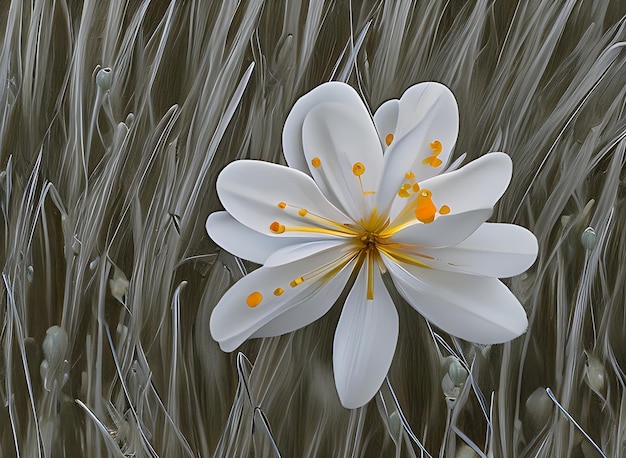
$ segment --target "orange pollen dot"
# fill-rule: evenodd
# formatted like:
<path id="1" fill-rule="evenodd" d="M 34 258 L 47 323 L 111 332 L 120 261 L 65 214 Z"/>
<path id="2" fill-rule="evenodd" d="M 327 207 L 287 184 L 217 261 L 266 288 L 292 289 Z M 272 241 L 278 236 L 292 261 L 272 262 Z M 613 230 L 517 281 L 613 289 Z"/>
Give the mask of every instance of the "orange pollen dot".
<path id="1" fill-rule="evenodd" d="M 408 171 L 410 172 L 405 173 L 405 178 L 408 180 L 413 180 L 415 179 L 415 175 L 412 171 Z"/>
<path id="2" fill-rule="evenodd" d="M 411 196 L 407 190 L 402 188 L 401 187 L 398 191 L 397 195 L 402 198 L 407 198 Z"/>
<path id="3" fill-rule="evenodd" d="M 319 168 L 321 165 L 321 161 L 319 157 L 316 157 L 311 160 L 311 164 L 316 168 Z"/>
<path id="4" fill-rule="evenodd" d="M 407 189 L 411 188 L 411 184 L 407 183 L 404 183 L 401 188 L 405 190 L 409 190 Z"/>
<path id="5" fill-rule="evenodd" d="M 257 291 L 256 291 L 252 293 L 247 297 L 246 302 L 249 307 L 253 308 L 259 305 L 262 301 L 263 297 L 261 293 Z"/>
<path id="6" fill-rule="evenodd" d="M 273 293 L 276 296 L 280 296 L 284 293 L 284 289 L 280 288 L 276 288 Z"/>
<path id="7" fill-rule="evenodd" d="M 280 202 L 277 204 L 278 208 L 282 209 L 286 208 L 287 204 L 284 202 Z"/>
<path id="8" fill-rule="evenodd" d="M 445 215 L 450 213 L 450 207 L 446 205 L 442 205 L 439 211 L 440 214 Z"/>
<path id="9" fill-rule="evenodd" d="M 272 232 L 280 234 L 281 233 L 285 232 L 285 226 L 276 221 L 273 221 L 269 227 L 269 228 Z"/>
<path id="10" fill-rule="evenodd" d="M 303 277 L 298 277 L 290 282 L 290 287 L 294 288 L 299 285 L 303 283 Z"/>
<path id="11" fill-rule="evenodd" d="M 355 176 L 361 176 L 365 171 L 365 167 L 361 162 L 357 162 L 353 164 L 352 171 Z"/>
<path id="12" fill-rule="evenodd" d="M 385 138 L 385 142 L 387 146 L 390 146 L 394 139 L 394 135 L 392 133 L 388 133 Z"/>
<path id="13" fill-rule="evenodd" d="M 442 151 L 442 144 L 439 140 L 435 140 L 431 142 L 430 141 L 429 145 L 434 154 L 437 155 L 441 153 Z"/>
<path id="14" fill-rule="evenodd" d="M 420 190 L 419 184 L 418 183 L 414 183 L 412 186 L 412 190 L 415 194 L 416 193 Z"/>
<path id="15" fill-rule="evenodd" d="M 305 209 L 300 209 L 298 212 L 298 214 L 302 217 L 307 216 L 305 215 L 309 212 Z"/>

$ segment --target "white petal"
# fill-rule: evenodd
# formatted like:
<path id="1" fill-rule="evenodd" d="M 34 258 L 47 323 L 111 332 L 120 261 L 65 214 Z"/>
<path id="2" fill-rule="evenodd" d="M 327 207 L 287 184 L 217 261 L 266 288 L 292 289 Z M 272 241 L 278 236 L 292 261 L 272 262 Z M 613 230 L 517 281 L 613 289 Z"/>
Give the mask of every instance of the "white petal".
<path id="1" fill-rule="evenodd" d="M 394 199 L 399 188 L 404 182 L 405 174 L 412 172 L 418 182 L 441 173 L 444 169 L 458 136 L 459 124 L 458 108 L 453 93 L 440 83 L 428 82 L 414 85 L 406 91 L 398 102 L 397 124 L 394 129 L 383 126 L 381 121 L 381 129 L 388 129 L 379 135 L 384 139 L 389 133 L 395 137 L 385 155 L 382 185 L 377 200 L 379 208 L 385 208 Z M 435 164 L 423 161 L 435 154 L 429 144 L 435 141 L 441 142 L 442 150 L 436 157 L 440 160 Z M 392 113 L 385 113 L 388 119 L 392 118 Z M 391 107 L 384 107 L 391 112 Z"/>
<path id="2" fill-rule="evenodd" d="M 337 263 L 337 254 L 327 251 L 292 263 L 277 267 L 261 267 L 241 279 L 226 292 L 213 310 L 210 321 L 211 336 L 218 342 L 223 350 L 229 352 L 234 350 L 262 327 L 266 325 L 276 317 L 307 302 L 314 306 L 325 307 L 327 304 L 318 304 L 315 299 L 319 295 L 323 298 L 328 298 L 332 291 L 338 296 L 345 287 L 346 275 L 328 277 L 323 275 L 342 265 Z M 284 332 L 293 331 L 293 326 L 283 320 Z M 302 283 L 291 283 L 304 276 Z M 247 303 L 256 296 L 258 300 Z"/>
<path id="3" fill-rule="evenodd" d="M 484 223 L 474 233 L 458 245 L 437 249 L 423 248 L 415 250 L 421 254 L 433 258 L 426 263 L 437 269 L 460 272 L 490 277 L 503 278 L 514 276 L 526 271 L 536 260 L 538 249 L 537 239 L 532 232 L 520 226 L 508 224 Z"/>
<path id="4" fill-rule="evenodd" d="M 308 241 L 301 243 L 291 244 L 275 252 L 268 257 L 264 263 L 265 267 L 274 267 L 290 263 L 301 259 L 306 258 L 325 251 L 334 250 L 338 257 L 350 250 L 354 250 L 354 246 L 348 241 L 342 240 L 318 240 L 314 241 Z"/>
<path id="5" fill-rule="evenodd" d="M 361 98 L 355 90 L 350 86 L 341 82 L 328 82 L 317 87 L 301 97 L 294 105 L 285 122 L 282 138 L 285 159 L 290 167 L 297 169 L 309 174 L 309 167 L 305 158 L 302 143 L 302 127 L 305 118 L 311 109 L 320 104 L 332 102 L 333 103 L 342 103 L 350 105 L 362 104 Z"/>
<path id="6" fill-rule="evenodd" d="M 373 205 L 374 196 L 379 184 L 383 162 L 382 151 L 373 122 L 363 103 L 351 105 L 331 103 L 321 104 L 312 109 L 306 117 L 303 125 L 302 136 L 305 155 L 309 164 L 314 164 L 310 168 L 313 177 L 320 187 L 322 186 L 329 191 L 328 198 L 356 220 L 369 214 Z"/>
<path id="7" fill-rule="evenodd" d="M 216 186 L 219 197 L 226 210 L 241 223 L 265 235 L 278 236 L 269 229 L 273 222 L 292 227 L 318 228 L 321 227 L 310 219 L 311 215 L 322 216 L 342 225 L 352 223 L 350 219 L 332 205 L 323 195 L 311 177 L 297 170 L 279 165 L 261 161 L 240 160 L 233 162 L 224 168 L 218 178 Z M 321 232 L 288 231 L 279 234 L 280 237 L 312 237 L 319 238 L 330 237 Z M 297 213 L 301 209 L 307 209 L 307 217 L 302 217 Z M 283 209 L 279 208 L 278 203 L 286 203 L 287 207 Z"/>
<path id="8" fill-rule="evenodd" d="M 342 405 L 347 408 L 355 408 L 360 407 L 370 401 L 379 389 L 391 365 L 397 341 L 399 324 L 397 312 L 377 267 L 374 267 L 374 300 L 367 300 L 367 269 L 362 268 L 352 289 L 347 298 L 336 330 L 333 349 L 333 366 L 336 386 Z"/>
<path id="9" fill-rule="evenodd" d="M 516 338 L 527 329 L 527 319 L 525 311 L 513 294 L 497 279 L 436 270 L 412 266 L 407 264 L 400 265 L 384 257 L 384 261 L 399 292 L 411 305 L 427 319 L 450 334 L 469 341 L 485 344 L 501 343 Z"/>
<path id="10" fill-rule="evenodd" d="M 287 237 L 272 237 L 264 235 L 240 223 L 231 216 L 225 211 L 211 213 L 206 222 L 206 230 L 211 239 L 222 248 L 239 257 L 260 264 L 264 264 L 267 258 L 276 251 L 287 246 L 312 240 L 311 238 Z"/>
<path id="11" fill-rule="evenodd" d="M 342 292 L 344 287 L 348 281 L 355 265 L 355 261 L 351 261 L 328 282 L 318 290 L 316 294 L 309 297 L 288 310 L 272 319 L 269 323 L 258 329 L 250 338 L 272 337 L 284 334 L 304 327 L 318 320 L 330 310 L 337 300 Z"/>
<path id="12" fill-rule="evenodd" d="M 420 247 L 444 247 L 458 244 L 467 238 L 475 231 L 491 216 L 492 210 L 491 208 L 473 210 L 458 214 L 441 215 L 431 223 L 426 224 L 422 223 L 416 223 L 401 230 L 392 236 L 392 242 L 409 245 L 409 248 L 418 247 L 417 251 L 421 252 Z"/>
<path id="13" fill-rule="evenodd" d="M 397 132 L 397 127 L 399 107 L 399 101 L 396 99 L 392 99 L 387 101 L 380 106 L 374 115 L 373 119 L 384 151 L 388 149 L 387 142 L 395 138 L 394 134 L 392 132 Z M 393 137 L 387 137 L 390 133 Z"/>

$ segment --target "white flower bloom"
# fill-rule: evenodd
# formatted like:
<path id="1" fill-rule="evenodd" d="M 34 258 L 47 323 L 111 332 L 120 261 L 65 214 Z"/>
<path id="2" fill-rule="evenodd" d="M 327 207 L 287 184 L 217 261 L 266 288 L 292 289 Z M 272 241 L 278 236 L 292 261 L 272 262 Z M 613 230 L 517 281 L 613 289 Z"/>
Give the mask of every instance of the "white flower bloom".
<path id="1" fill-rule="evenodd" d="M 233 351 L 247 339 L 280 335 L 299 329 L 322 317 L 333 306 L 355 271 L 355 278 L 343 307 L 334 337 L 333 364 L 337 391 L 344 407 L 355 408 L 366 404 L 379 389 L 390 367 L 398 337 L 398 314 L 381 276 L 387 271 L 401 296 L 429 321 L 453 335 L 477 343 L 500 343 L 519 336 L 527 329 L 526 313 L 514 295 L 497 279 L 521 273 L 534 263 L 538 247 L 534 234 L 517 225 L 485 223 L 509 183 L 512 170 L 511 159 L 504 153 L 489 153 L 455 171 L 443 173 L 458 134 L 458 110 L 454 96 L 444 85 L 428 82 L 410 87 L 400 99 L 384 102 L 372 119 L 358 94 L 348 85 L 334 81 L 321 85 L 297 101 L 285 123 L 283 135 L 284 153 L 289 167 L 259 161 L 241 160 L 229 164 L 218 177 L 217 192 L 226 211 L 210 214 L 205 227 L 214 241 L 234 255 L 264 265 L 237 282 L 216 305 L 211 318 L 211 334 L 224 351 Z"/>

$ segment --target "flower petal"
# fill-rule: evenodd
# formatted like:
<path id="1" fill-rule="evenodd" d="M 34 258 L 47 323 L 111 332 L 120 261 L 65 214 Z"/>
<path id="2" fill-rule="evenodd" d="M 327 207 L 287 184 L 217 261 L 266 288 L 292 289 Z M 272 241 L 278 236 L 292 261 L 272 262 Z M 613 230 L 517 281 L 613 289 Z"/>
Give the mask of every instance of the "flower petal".
<path id="1" fill-rule="evenodd" d="M 211 336 L 218 342 L 223 350 L 230 353 L 261 328 L 280 315 L 303 304 L 309 303 L 316 307 L 318 297 L 327 299 L 332 292 L 338 296 L 344 288 L 348 275 L 336 275 L 351 259 L 342 259 L 333 251 L 325 251 L 301 260 L 277 267 L 261 267 L 242 278 L 227 291 L 213 310 L 210 321 Z M 294 329 L 290 322 L 282 321 L 286 333 Z M 317 306 L 326 307 L 326 302 Z M 274 332 L 281 331 L 275 327 Z M 327 278 L 332 271 L 332 276 Z"/>
<path id="2" fill-rule="evenodd" d="M 293 307 L 272 319 L 269 323 L 258 329 L 250 338 L 272 337 L 282 335 L 302 328 L 316 321 L 326 314 L 333 306 L 341 294 L 352 273 L 355 263 L 354 259 L 342 269 L 326 284 L 322 287 L 313 295 L 299 302 Z"/>
<path id="3" fill-rule="evenodd" d="M 267 258 L 276 251 L 293 244 L 314 240 L 310 238 L 288 237 L 272 237 L 264 235 L 240 223 L 225 211 L 211 213 L 206 222 L 206 230 L 211 239 L 222 248 L 236 256 L 260 264 L 264 264 Z"/>
<path id="4" fill-rule="evenodd" d="M 333 103 L 341 103 L 351 105 L 362 104 L 361 98 L 355 90 L 350 86 L 341 82 L 328 82 L 315 88 L 297 100 L 290 112 L 285 122 L 282 138 L 285 159 L 289 167 L 297 169 L 306 173 L 310 174 L 309 168 L 304 153 L 302 142 L 302 128 L 305 118 L 311 109 L 320 104 L 332 102 Z"/>
<path id="5" fill-rule="evenodd" d="M 349 224 L 353 222 L 329 202 L 323 195 L 311 177 L 297 170 L 279 165 L 261 161 L 240 160 L 233 162 L 224 168 L 218 178 L 216 186 L 219 197 L 226 210 L 241 223 L 252 229 L 268 236 L 329 238 L 332 231 L 318 230 L 324 224 L 312 218 L 322 217 L 332 221 L 325 224 L 329 229 L 341 231 L 344 224 Z M 274 222 L 289 228 L 300 228 L 299 230 L 288 229 L 278 234 L 270 229 Z M 303 217 L 299 213 L 301 209 L 306 209 Z"/>
<path id="6" fill-rule="evenodd" d="M 512 277 L 525 271 L 535 262 L 538 251 L 537 239 L 532 232 L 520 226 L 510 224 L 484 223 L 466 239 L 457 245 L 438 249 L 422 248 L 415 250 L 425 256 L 433 258 L 426 263 L 437 269 L 498 278 Z"/>
<path id="7" fill-rule="evenodd" d="M 347 249 L 354 249 L 354 246 L 347 241 L 341 239 L 337 240 L 322 240 L 306 241 L 302 243 L 290 244 L 276 251 L 267 258 L 264 267 L 274 267 L 290 263 L 326 251 L 333 250 L 337 253 L 339 248 L 343 248 L 340 252 L 345 253 Z"/>
<path id="8" fill-rule="evenodd" d="M 302 135 L 305 156 L 311 167 L 311 173 L 318 185 L 328 190 L 327 197 L 356 221 L 368 215 L 373 207 L 373 198 L 379 185 L 383 160 L 381 147 L 371 117 L 361 101 L 354 105 L 330 103 L 318 105 L 309 112 L 304 121 Z"/>
<path id="9" fill-rule="evenodd" d="M 407 245 L 409 250 L 417 247 L 419 252 L 422 252 L 420 247 L 444 247 L 458 244 L 467 238 L 475 231 L 491 216 L 492 208 L 485 208 L 468 211 L 463 213 L 438 216 L 432 223 L 425 224 L 419 222 L 402 229 L 391 237 L 392 242 Z"/>
<path id="10" fill-rule="evenodd" d="M 527 327 L 527 317 L 523 308 L 509 289 L 496 278 L 489 278 L 450 272 L 446 272 L 409 265 L 404 263 L 400 264 L 383 257 L 386 266 L 400 294 L 420 313 L 428 320 L 448 333 L 469 341 L 485 344 L 502 343 L 515 338 L 524 333 Z"/>
<path id="11" fill-rule="evenodd" d="M 336 386 L 342 405 L 347 408 L 358 408 L 370 401 L 379 389 L 391 365 L 397 341 L 399 324 L 397 312 L 377 267 L 373 267 L 374 300 L 367 300 L 367 270 L 364 266 L 358 274 L 357 279 L 346 300 L 335 334 L 333 350 L 333 366 Z"/>
<path id="12" fill-rule="evenodd" d="M 439 174 L 443 171 L 456 141 L 459 128 L 458 108 L 453 94 L 446 86 L 432 81 L 411 86 L 397 102 L 397 121 L 395 127 L 388 127 L 393 116 L 393 105 L 389 101 L 381 107 L 382 113 L 374 118 L 383 131 L 378 134 L 390 145 L 385 155 L 383 176 L 377 200 L 378 208 L 385 208 L 395 198 L 399 188 L 404 182 L 405 173 L 413 173 L 418 182 Z M 388 142 L 390 133 L 394 139 Z"/>

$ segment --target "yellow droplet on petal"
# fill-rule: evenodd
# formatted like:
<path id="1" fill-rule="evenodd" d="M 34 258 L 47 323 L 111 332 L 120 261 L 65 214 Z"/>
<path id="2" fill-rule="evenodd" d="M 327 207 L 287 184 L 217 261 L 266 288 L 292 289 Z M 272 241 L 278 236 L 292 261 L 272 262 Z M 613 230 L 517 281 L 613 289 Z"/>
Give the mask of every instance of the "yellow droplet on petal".
<path id="1" fill-rule="evenodd" d="M 313 167 L 318 168 L 321 166 L 321 161 L 319 157 L 316 157 L 311 160 L 311 165 L 312 163 Z"/>
<path id="2" fill-rule="evenodd" d="M 259 305 L 262 301 L 263 297 L 261 293 L 257 291 L 256 291 L 252 293 L 247 297 L 246 302 L 249 307 L 253 308 Z"/>
<path id="3" fill-rule="evenodd" d="M 421 162 L 425 165 L 428 165 L 434 168 L 438 167 L 442 164 L 442 160 L 437 157 L 433 155 L 426 158 Z"/>
<path id="4" fill-rule="evenodd" d="M 271 231 L 278 234 L 285 232 L 285 226 L 276 221 L 275 221 L 271 223 L 269 227 L 270 231 Z"/>
<path id="5" fill-rule="evenodd" d="M 417 220 L 421 222 L 426 224 L 430 223 L 434 221 L 437 209 L 432 201 L 432 192 L 426 189 L 422 189 L 418 195 L 416 201 L 416 205 L 414 213 Z"/>
<path id="6" fill-rule="evenodd" d="M 415 193 L 419 192 L 420 188 L 418 183 L 414 183 L 412 186 L 412 191 Z"/>
<path id="7" fill-rule="evenodd" d="M 277 204 L 278 208 L 282 209 L 286 208 L 287 204 L 284 202 L 280 202 Z"/>
<path id="8" fill-rule="evenodd" d="M 439 213 L 443 215 L 445 215 L 450 213 L 450 207 L 446 205 L 444 205 L 439 209 Z"/>
<path id="9" fill-rule="evenodd" d="M 411 184 L 409 183 L 405 183 L 400 187 L 403 189 L 407 191 L 411 188 Z"/>
<path id="10" fill-rule="evenodd" d="M 434 154 L 435 155 L 439 155 L 442 151 L 442 144 L 439 140 L 435 140 L 431 142 L 430 141 L 429 145 Z"/>
<path id="11" fill-rule="evenodd" d="M 397 195 L 401 198 L 407 198 L 411 196 L 407 190 L 401 187 L 398 191 Z"/>
<path id="12" fill-rule="evenodd" d="M 298 212 L 299 216 L 304 217 L 309 212 L 305 209 L 300 209 Z"/>
<path id="13" fill-rule="evenodd" d="M 394 135 L 392 133 L 388 133 L 385 138 L 385 142 L 387 146 L 390 146 L 394 139 Z"/>
<path id="14" fill-rule="evenodd" d="M 276 288 L 273 293 L 276 296 L 280 296 L 284 293 L 284 289 L 280 288 Z"/>
<path id="15" fill-rule="evenodd" d="M 303 277 L 298 277 L 290 282 L 290 287 L 294 288 L 299 285 L 303 283 Z"/>
<path id="16" fill-rule="evenodd" d="M 353 164 L 352 171 L 355 176 L 361 176 L 365 171 L 365 167 L 361 162 L 357 162 Z"/>
<path id="17" fill-rule="evenodd" d="M 411 181 L 415 179 L 415 175 L 412 171 L 408 171 L 410 172 L 405 173 L 405 177 L 406 179 Z"/>

